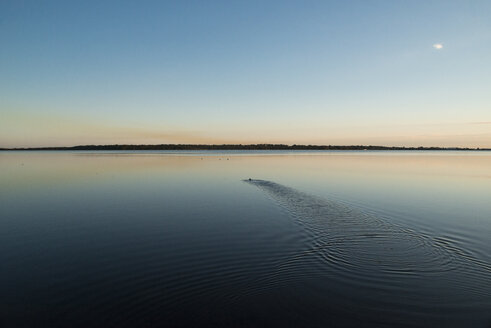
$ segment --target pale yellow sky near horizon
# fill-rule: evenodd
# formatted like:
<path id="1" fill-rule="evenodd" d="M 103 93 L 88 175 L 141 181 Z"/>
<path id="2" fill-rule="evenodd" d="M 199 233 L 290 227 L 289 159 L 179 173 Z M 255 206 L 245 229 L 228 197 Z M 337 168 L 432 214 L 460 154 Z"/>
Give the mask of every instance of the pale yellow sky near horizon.
<path id="1" fill-rule="evenodd" d="M 0 148 L 66 146 L 96 144 L 167 144 L 179 143 L 202 144 L 250 144 L 263 143 L 343 145 L 427 146 L 491 148 L 491 122 L 437 123 L 415 124 L 417 123 L 370 124 L 326 123 L 320 122 L 304 125 L 293 122 L 285 122 L 271 126 L 248 122 L 234 126 L 223 124 L 209 125 L 207 129 L 188 129 L 176 126 L 161 127 L 157 124 L 140 124 L 136 126 L 124 125 L 117 126 L 109 123 L 93 122 L 88 119 L 73 120 L 67 117 L 59 117 L 36 115 L 29 117 L 25 115 L 9 115 L 7 124 L 0 123 Z"/>

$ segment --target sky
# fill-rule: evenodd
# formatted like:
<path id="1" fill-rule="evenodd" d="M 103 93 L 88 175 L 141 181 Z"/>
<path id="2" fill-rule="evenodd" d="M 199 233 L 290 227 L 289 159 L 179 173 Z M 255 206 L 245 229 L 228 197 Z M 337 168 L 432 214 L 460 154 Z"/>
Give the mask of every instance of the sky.
<path id="1" fill-rule="evenodd" d="M 491 1 L 304 1 L 41 1 L 1 0 L 0 5 L 0 147 L 66 146 L 92 144 L 230 143 L 351 144 L 402 146 L 438 146 L 491 147 Z"/>

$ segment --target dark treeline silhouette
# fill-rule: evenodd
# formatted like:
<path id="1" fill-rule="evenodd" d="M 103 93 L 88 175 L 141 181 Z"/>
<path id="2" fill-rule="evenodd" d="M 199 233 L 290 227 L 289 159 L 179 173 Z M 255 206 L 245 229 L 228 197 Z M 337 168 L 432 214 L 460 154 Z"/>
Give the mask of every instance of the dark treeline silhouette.
<path id="1" fill-rule="evenodd" d="M 124 145 L 115 144 L 113 145 L 82 145 L 70 147 L 43 147 L 21 148 L 0 148 L 0 150 L 36 150 L 69 151 L 98 150 L 102 151 L 109 150 L 119 150 L 123 151 L 128 150 L 491 150 L 488 148 L 472 148 L 450 147 L 399 147 L 364 145 L 306 145 L 266 144 L 247 144 L 249 145 L 235 144 L 209 145 L 205 144 L 169 144 L 147 145 L 132 145 L 128 144 Z"/>

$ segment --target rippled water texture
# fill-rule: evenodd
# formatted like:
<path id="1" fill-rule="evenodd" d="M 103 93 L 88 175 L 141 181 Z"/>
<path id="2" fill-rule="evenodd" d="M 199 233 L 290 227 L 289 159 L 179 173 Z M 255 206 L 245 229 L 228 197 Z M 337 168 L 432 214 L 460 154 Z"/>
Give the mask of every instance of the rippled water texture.
<path id="1" fill-rule="evenodd" d="M 491 154 L 483 152 L 311 152 L 294 154 L 281 152 L 72 152 L 0 152 L 0 327 L 272 327 L 491 327 Z"/>
<path id="2" fill-rule="evenodd" d="M 258 187 L 266 193 L 286 211 L 307 233 L 304 248 L 286 260 L 277 269 L 268 279 L 274 284 L 282 283 L 281 279 L 302 279 L 306 276 L 318 276 L 328 280 L 335 290 L 340 285 L 372 292 L 360 297 L 363 303 L 356 306 L 362 310 L 375 312 L 371 320 L 376 321 L 380 314 L 386 312 L 379 324 L 386 323 L 390 317 L 391 324 L 411 326 L 416 319 L 423 324 L 426 314 L 420 314 L 436 309 L 449 312 L 456 311 L 465 304 L 482 302 L 484 312 L 491 296 L 491 290 L 484 286 L 491 286 L 491 265 L 474 257 L 471 253 L 448 240 L 428 236 L 409 228 L 401 227 L 336 202 L 325 200 L 270 181 L 260 180 L 244 180 Z M 406 313 L 411 309 L 413 313 Z"/>

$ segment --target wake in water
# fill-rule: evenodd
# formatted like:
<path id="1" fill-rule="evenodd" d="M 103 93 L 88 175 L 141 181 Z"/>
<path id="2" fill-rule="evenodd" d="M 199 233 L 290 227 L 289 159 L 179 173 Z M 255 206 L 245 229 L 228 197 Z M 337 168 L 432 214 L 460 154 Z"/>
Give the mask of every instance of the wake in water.
<path id="1" fill-rule="evenodd" d="M 477 307 L 490 308 L 491 302 L 491 265 L 473 257 L 471 253 L 447 240 L 423 234 L 412 229 L 401 227 L 379 218 L 362 212 L 336 202 L 327 200 L 307 194 L 271 181 L 249 179 L 244 181 L 262 190 L 292 217 L 305 233 L 304 249 L 277 265 L 277 270 L 264 278 L 263 284 L 272 287 L 288 283 L 293 280 L 304 279 L 306 275 L 329 278 L 330 285 L 342 285 L 351 290 L 370 290 L 371 296 L 364 295 L 363 302 L 370 303 L 370 297 L 390 297 L 391 308 L 395 311 L 405 311 L 410 308 L 418 308 L 417 313 L 422 314 L 427 307 L 435 307 L 444 308 L 450 311 L 472 304 Z"/>

